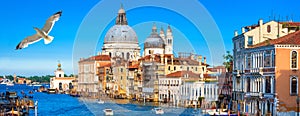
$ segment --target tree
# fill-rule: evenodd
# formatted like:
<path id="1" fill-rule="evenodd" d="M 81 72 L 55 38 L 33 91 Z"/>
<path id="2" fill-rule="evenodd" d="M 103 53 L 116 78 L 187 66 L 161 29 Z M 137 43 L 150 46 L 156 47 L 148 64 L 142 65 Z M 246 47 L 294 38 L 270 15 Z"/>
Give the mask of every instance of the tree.
<path id="1" fill-rule="evenodd" d="M 229 52 L 231 51 L 227 51 L 225 55 L 223 55 L 224 60 L 223 64 L 229 73 L 230 72 L 232 71 L 232 67 L 231 66 L 233 62 L 233 57 L 231 53 Z"/>

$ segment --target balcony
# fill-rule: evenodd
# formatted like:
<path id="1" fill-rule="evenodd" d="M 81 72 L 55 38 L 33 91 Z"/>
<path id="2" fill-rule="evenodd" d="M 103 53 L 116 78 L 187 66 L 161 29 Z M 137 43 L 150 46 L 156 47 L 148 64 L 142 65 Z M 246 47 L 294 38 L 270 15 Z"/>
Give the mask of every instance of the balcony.
<path id="1" fill-rule="evenodd" d="M 275 68 L 273 67 L 267 67 L 263 68 L 259 68 L 259 73 L 262 75 L 266 74 L 275 73 Z"/>
<path id="2" fill-rule="evenodd" d="M 273 93 L 260 93 L 260 98 L 274 98 L 275 97 Z"/>
<path id="3" fill-rule="evenodd" d="M 261 96 L 259 92 L 246 92 L 244 97 L 247 98 L 260 97 Z"/>

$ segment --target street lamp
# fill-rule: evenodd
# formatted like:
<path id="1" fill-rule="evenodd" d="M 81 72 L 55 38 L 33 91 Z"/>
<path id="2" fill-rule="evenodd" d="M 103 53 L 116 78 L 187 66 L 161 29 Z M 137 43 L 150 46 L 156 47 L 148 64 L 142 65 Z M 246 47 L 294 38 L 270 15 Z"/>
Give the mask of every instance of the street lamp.
<path id="1" fill-rule="evenodd" d="M 297 100 L 296 98 L 297 106 L 297 115 L 299 116 L 299 105 L 300 99 L 298 95 L 297 96 Z"/>

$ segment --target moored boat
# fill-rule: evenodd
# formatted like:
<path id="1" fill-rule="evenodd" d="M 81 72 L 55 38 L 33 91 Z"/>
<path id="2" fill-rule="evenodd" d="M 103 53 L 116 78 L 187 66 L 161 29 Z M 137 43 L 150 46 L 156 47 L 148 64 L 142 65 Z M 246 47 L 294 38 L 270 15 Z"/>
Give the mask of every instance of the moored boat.
<path id="1" fill-rule="evenodd" d="M 100 99 L 98 99 L 97 102 L 99 104 L 104 104 L 104 101 Z"/>
<path id="2" fill-rule="evenodd" d="M 112 116 L 113 114 L 113 110 L 111 109 L 104 109 L 103 111 L 105 114 L 105 116 Z"/>
<path id="3" fill-rule="evenodd" d="M 156 115 L 157 114 L 164 114 L 164 113 L 163 109 L 159 108 L 155 108 L 153 109 Z"/>
<path id="4" fill-rule="evenodd" d="M 55 89 L 48 89 L 48 93 L 51 94 L 56 94 L 57 92 L 57 90 Z"/>

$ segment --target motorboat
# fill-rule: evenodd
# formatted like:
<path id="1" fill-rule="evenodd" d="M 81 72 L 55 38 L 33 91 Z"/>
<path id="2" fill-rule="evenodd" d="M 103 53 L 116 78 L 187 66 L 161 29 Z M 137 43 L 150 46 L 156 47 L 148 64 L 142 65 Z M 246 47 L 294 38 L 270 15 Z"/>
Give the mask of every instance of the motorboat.
<path id="1" fill-rule="evenodd" d="M 14 84 L 12 83 L 8 83 L 5 85 L 10 86 L 14 86 Z"/>
<path id="2" fill-rule="evenodd" d="M 4 80 L 3 78 L 0 82 L 0 84 L 5 84 L 7 86 L 14 86 L 14 84 L 12 80 L 11 82 L 8 78 L 7 80 L 4 76 Z"/>
<path id="3" fill-rule="evenodd" d="M 11 99 L 15 99 L 19 96 L 17 96 L 17 92 L 13 91 L 6 91 L 6 98 Z"/>
<path id="4" fill-rule="evenodd" d="M 164 113 L 163 109 L 159 108 L 155 108 L 153 109 L 156 115 L 157 114 L 164 114 Z"/>
<path id="5" fill-rule="evenodd" d="M 55 89 L 48 89 L 48 93 L 51 94 L 56 94 L 57 92 L 57 90 Z"/>
<path id="6" fill-rule="evenodd" d="M 105 116 L 112 116 L 113 114 L 113 110 L 111 109 L 104 109 L 103 111 L 105 114 Z"/>
<path id="7" fill-rule="evenodd" d="M 96 101 L 98 102 L 96 103 L 103 104 L 104 104 L 104 101 L 100 99 Z"/>

